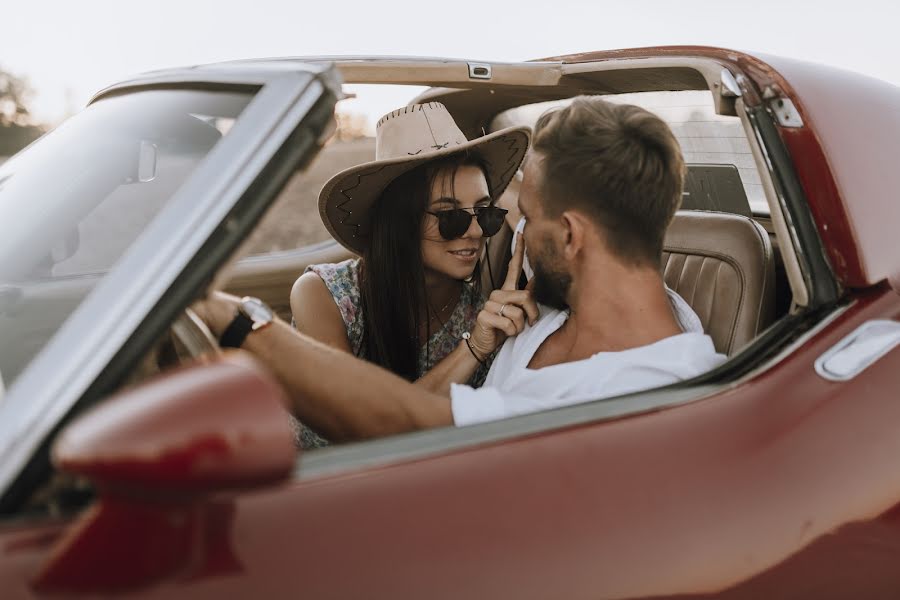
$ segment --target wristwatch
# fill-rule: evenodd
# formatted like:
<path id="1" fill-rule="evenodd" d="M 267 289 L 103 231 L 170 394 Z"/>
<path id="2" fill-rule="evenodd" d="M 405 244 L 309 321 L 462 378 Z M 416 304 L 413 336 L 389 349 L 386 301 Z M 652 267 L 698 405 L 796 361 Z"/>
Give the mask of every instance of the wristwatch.
<path id="1" fill-rule="evenodd" d="M 257 298 L 248 296 L 241 299 L 234 318 L 224 331 L 219 341 L 221 347 L 239 348 L 251 332 L 260 330 L 271 324 L 274 319 L 274 314 L 270 307 Z"/>

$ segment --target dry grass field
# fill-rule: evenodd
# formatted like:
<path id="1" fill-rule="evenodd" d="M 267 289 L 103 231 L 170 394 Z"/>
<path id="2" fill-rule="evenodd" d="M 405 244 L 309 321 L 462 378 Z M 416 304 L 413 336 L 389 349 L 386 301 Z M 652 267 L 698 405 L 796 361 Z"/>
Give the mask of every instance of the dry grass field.
<path id="1" fill-rule="evenodd" d="M 319 191 L 331 176 L 349 167 L 374 159 L 374 138 L 362 138 L 348 141 L 333 141 L 322 150 L 308 169 L 295 175 L 265 217 L 263 221 L 241 252 L 242 256 L 294 249 L 326 240 L 330 238 L 320 219 L 317 203 Z"/>

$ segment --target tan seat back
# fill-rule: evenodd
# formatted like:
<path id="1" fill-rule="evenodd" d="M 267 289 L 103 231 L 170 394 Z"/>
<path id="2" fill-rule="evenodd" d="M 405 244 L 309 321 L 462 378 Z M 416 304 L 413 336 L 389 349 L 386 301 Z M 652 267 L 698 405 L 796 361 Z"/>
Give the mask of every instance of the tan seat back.
<path id="1" fill-rule="evenodd" d="M 771 323 L 774 315 L 774 254 L 768 234 L 759 224 L 749 218 L 735 214 L 701 211 L 678 211 L 665 237 L 662 265 L 666 284 L 680 294 L 697 313 L 707 333 L 712 337 L 717 351 L 731 355 L 746 344 Z"/>

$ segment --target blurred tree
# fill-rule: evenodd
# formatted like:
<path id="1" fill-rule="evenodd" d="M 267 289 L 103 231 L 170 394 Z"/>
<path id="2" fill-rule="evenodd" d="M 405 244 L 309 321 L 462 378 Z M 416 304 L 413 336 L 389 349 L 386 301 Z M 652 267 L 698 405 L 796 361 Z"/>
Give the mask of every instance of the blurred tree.
<path id="1" fill-rule="evenodd" d="M 8 126 L 12 124 L 21 125 L 27 124 L 29 113 L 26 103 L 33 93 L 26 80 L 0 68 L 0 126 Z"/>
<path id="2" fill-rule="evenodd" d="M 364 114 L 338 111 L 335 115 L 337 123 L 337 128 L 334 137 L 339 141 L 349 141 L 364 138 L 369 136 L 367 131 L 368 127 L 368 120 Z"/>
<path id="3" fill-rule="evenodd" d="M 0 68 L 0 156 L 9 156 L 15 153 L 42 135 L 44 130 L 40 127 L 31 123 L 30 115 L 27 104 L 33 93 L 26 80 Z"/>

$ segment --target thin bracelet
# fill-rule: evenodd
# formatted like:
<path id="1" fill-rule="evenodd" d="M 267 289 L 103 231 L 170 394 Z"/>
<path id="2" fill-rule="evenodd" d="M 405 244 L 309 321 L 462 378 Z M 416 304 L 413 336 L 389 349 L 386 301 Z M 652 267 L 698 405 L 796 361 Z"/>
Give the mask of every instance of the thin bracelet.
<path id="1" fill-rule="evenodd" d="M 479 364 L 486 367 L 486 362 L 478 357 L 478 356 L 472 347 L 469 341 L 471 334 L 468 332 L 463 332 L 462 336 L 470 352 Z"/>

